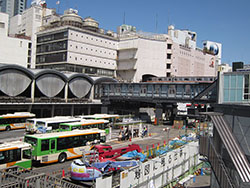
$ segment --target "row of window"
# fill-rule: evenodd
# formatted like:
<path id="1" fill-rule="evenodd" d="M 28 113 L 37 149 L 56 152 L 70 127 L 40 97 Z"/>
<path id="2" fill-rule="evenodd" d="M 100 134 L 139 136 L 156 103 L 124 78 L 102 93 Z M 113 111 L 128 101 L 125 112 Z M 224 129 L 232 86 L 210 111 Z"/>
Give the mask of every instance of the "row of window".
<path id="1" fill-rule="evenodd" d="M 5 119 L 0 119 L 0 125 L 2 124 L 6 124 L 21 123 L 25 123 L 27 118 L 3 118 Z"/>
<path id="2" fill-rule="evenodd" d="M 5 164 L 11 162 L 20 161 L 22 157 L 21 154 L 21 149 L 14 149 L 12 150 L 0 151 L 0 164 Z M 30 150 L 23 150 L 23 158 L 30 159 L 31 157 L 31 155 Z"/>
<path id="3" fill-rule="evenodd" d="M 85 58 L 81 58 L 75 57 L 75 59 L 74 57 L 75 61 L 80 61 L 78 60 L 82 61 L 89 62 L 87 61 L 92 62 L 99 63 L 97 62 L 110 65 L 115 65 L 115 63 L 108 62 L 104 62 L 96 60 L 94 60 L 86 58 L 84 59 Z M 72 56 L 68 57 L 71 59 L 72 59 Z"/>
<path id="4" fill-rule="evenodd" d="M 68 32 L 66 31 L 64 32 L 63 32 L 52 34 L 47 35 L 43 36 L 37 38 L 37 43 L 45 42 L 55 40 L 63 39 L 68 37 Z"/>
<path id="5" fill-rule="evenodd" d="M 53 51 L 66 50 L 67 48 L 67 41 L 59 41 L 61 42 L 56 42 L 47 44 L 39 45 L 37 47 L 37 53 L 51 52 Z"/>
<path id="6" fill-rule="evenodd" d="M 57 148 L 56 148 L 57 150 L 61 150 L 65 149 L 78 147 L 82 146 L 86 146 L 86 144 L 88 141 L 91 142 L 95 140 L 100 140 L 100 134 L 98 133 L 99 134 L 94 134 L 84 135 L 68 137 L 61 138 L 57 138 Z M 51 140 L 51 148 L 50 147 L 50 139 L 45 139 L 41 141 L 41 151 L 46 151 L 51 150 L 49 149 L 55 149 L 55 144 L 55 140 Z"/>
<path id="7" fill-rule="evenodd" d="M 95 49 L 94 51 L 94 49 L 85 47 L 85 48 L 81 46 L 81 48 L 78 48 L 78 46 L 75 46 L 75 49 L 79 49 L 89 51 L 101 53 L 105 54 L 114 55 L 116 54 L 114 53 L 108 52 L 100 50 Z M 73 45 L 70 45 L 70 47 L 73 47 Z"/>
<path id="8" fill-rule="evenodd" d="M 112 44 L 109 40 L 109 42 L 105 40 L 91 37 L 87 36 L 84 37 L 84 35 L 81 35 L 81 38 L 83 38 L 93 41 L 98 42 L 98 41 L 102 43 L 109 44 L 111 45 L 111 43 L 114 47 L 115 45 L 115 44 L 113 41 Z M 79 36 L 80 38 L 80 34 L 77 34 L 76 32 L 75 36 L 78 37 Z M 70 33 L 70 35 L 73 35 L 73 33 Z"/>
<path id="9" fill-rule="evenodd" d="M 46 63 L 57 62 L 66 61 L 67 59 L 67 53 L 65 52 L 60 53 L 48 54 L 44 55 L 36 56 L 36 62 L 37 64 Z"/>

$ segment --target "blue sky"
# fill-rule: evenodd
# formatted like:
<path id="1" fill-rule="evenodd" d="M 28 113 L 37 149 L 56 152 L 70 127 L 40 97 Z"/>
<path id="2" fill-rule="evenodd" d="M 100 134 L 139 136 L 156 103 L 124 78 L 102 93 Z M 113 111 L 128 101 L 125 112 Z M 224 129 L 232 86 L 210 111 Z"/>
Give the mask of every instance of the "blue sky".
<path id="1" fill-rule="evenodd" d="M 167 33 L 167 28 L 169 24 L 173 24 L 176 29 L 188 29 L 197 33 L 197 43 L 198 47 L 202 47 L 202 40 L 208 40 L 222 43 L 222 62 L 229 63 L 236 61 L 242 61 L 246 64 L 250 64 L 250 49 L 248 45 L 250 42 L 250 0 L 174 0 L 91 0 L 60 0 L 59 11 L 61 15 L 66 8 L 73 8 L 78 10 L 80 16 L 84 17 L 91 16 L 99 22 L 101 28 L 108 29 L 116 31 L 117 26 L 123 24 L 124 14 L 125 12 L 125 24 L 136 26 L 137 30 L 158 33 Z M 58 11 L 58 6 L 56 4 L 57 0 L 46 0 L 48 8 L 56 8 Z M 30 5 L 30 0 L 28 0 L 28 5 Z"/>

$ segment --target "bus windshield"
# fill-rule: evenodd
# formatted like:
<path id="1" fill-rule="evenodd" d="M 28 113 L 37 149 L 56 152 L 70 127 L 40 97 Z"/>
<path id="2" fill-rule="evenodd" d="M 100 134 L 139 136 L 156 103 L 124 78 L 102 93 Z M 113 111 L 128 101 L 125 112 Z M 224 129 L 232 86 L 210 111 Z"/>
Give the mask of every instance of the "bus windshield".
<path id="1" fill-rule="evenodd" d="M 35 138 L 25 136 L 24 141 L 32 145 L 32 146 L 36 146 L 37 144 L 37 139 Z"/>
<path id="2" fill-rule="evenodd" d="M 23 150 L 23 158 L 26 159 L 31 159 L 31 150 L 29 149 L 25 150 Z"/>
<path id="3" fill-rule="evenodd" d="M 36 124 L 37 127 L 44 127 L 45 126 L 45 122 L 39 121 L 37 121 Z"/>

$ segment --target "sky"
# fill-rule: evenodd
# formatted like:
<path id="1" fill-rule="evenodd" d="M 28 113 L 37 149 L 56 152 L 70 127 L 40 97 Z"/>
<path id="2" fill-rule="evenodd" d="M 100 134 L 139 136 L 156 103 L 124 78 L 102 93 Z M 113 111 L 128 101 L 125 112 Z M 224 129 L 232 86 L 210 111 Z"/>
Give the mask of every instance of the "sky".
<path id="1" fill-rule="evenodd" d="M 202 46 L 202 41 L 207 40 L 222 43 L 222 63 L 226 63 L 231 64 L 232 62 L 241 61 L 246 64 L 250 64 L 250 47 L 247 45 L 250 44 L 250 0 L 165 0 L 87 0 L 60 0 L 59 6 L 55 3 L 59 0 L 47 0 L 46 2 L 48 8 L 56 8 L 57 12 L 63 15 L 63 11 L 69 8 L 73 8 L 78 10 L 78 14 L 84 18 L 90 16 L 99 22 L 99 27 L 108 30 L 116 31 L 117 27 L 121 25 L 125 22 L 125 24 L 135 26 L 138 31 L 157 33 L 167 33 L 167 29 L 170 24 L 175 26 L 175 29 L 187 29 L 197 33 L 197 46 L 201 48 Z M 31 0 L 28 0 L 28 6 L 30 6 Z"/>

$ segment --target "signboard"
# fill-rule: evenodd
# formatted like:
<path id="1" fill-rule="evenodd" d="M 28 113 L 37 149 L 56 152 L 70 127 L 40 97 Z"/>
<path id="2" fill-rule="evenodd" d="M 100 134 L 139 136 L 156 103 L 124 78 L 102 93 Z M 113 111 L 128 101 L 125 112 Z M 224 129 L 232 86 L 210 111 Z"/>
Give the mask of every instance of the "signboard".
<path id="1" fill-rule="evenodd" d="M 120 187 L 123 188 L 133 187 L 139 185 L 143 187 L 148 185 L 148 183 L 153 179 L 154 187 L 159 187 L 164 185 L 172 181 L 189 170 L 193 166 L 198 164 L 198 142 L 192 142 L 183 146 L 151 160 L 141 164 L 137 166 L 121 172 L 120 177 Z"/>

